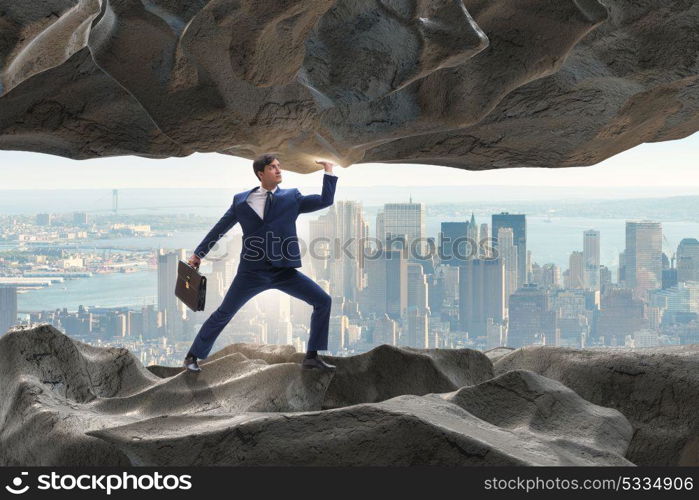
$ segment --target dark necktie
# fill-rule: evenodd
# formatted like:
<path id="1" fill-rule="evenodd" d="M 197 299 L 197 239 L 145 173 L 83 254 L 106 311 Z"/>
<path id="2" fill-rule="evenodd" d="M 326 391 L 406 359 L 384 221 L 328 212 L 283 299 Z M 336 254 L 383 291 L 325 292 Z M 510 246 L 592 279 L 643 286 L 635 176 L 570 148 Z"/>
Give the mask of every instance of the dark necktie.
<path id="1" fill-rule="evenodd" d="M 263 216 L 263 220 L 265 220 L 272 204 L 273 193 L 271 191 L 267 191 L 267 196 L 264 208 Z"/>

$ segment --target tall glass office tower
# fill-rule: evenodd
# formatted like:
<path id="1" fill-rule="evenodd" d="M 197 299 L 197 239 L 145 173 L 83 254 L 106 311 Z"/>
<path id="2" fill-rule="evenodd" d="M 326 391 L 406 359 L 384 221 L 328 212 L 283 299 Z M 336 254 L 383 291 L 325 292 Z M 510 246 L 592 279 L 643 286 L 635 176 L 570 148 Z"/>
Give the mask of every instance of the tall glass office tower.
<path id="1" fill-rule="evenodd" d="M 626 221 L 626 230 L 625 267 L 626 287 L 633 290 L 634 297 L 647 302 L 649 290 L 660 288 L 662 276 L 662 223 L 649 221 Z"/>
<path id="2" fill-rule="evenodd" d="M 492 214 L 492 233 L 494 240 L 494 247 L 497 248 L 497 237 L 499 229 L 504 228 L 511 228 L 513 233 L 513 243 L 517 248 L 517 268 L 518 286 L 521 286 L 528 281 L 526 261 L 527 261 L 526 232 L 526 218 L 525 214 L 511 214 L 507 212 L 501 212 L 501 214 Z"/>

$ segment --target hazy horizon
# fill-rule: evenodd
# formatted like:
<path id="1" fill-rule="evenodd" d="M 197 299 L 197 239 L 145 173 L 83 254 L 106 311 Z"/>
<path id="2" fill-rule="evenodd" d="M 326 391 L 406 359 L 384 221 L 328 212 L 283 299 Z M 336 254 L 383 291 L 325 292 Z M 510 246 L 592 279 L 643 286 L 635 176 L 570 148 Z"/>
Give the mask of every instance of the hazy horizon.
<path id="1" fill-rule="evenodd" d="M 536 168 L 516 167 L 505 169 L 474 171 L 440 166 L 405 164 L 359 164 L 334 169 L 344 187 L 453 187 L 574 188 L 642 190 L 649 192 L 674 191 L 679 195 L 697 192 L 699 180 L 696 170 L 699 157 L 699 132 L 684 139 L 654 143 L 645 143 L 616 155 L 594 166 L 558 168 Z M 146 188 L 169 189 L 181 188 L 228 189 L 238 192 L 257 185 L 249 160 L 216 153 L 195 153 L 184 158 L 151 159 L 134 156 L 109 157 L 86 160 L 73 160 L 57 156 L 19 151 L 0 151 L 0 161 L 4 175 L 0 190 L 109 189 L 133 189 Z M 283 180 L 281 186 L 311 187 L 320 186 L 320 170 L 309 174 L 299 174 L 284 169 L 282 157 Z M 7 176 L 8 167 L 22 175 Z"/>

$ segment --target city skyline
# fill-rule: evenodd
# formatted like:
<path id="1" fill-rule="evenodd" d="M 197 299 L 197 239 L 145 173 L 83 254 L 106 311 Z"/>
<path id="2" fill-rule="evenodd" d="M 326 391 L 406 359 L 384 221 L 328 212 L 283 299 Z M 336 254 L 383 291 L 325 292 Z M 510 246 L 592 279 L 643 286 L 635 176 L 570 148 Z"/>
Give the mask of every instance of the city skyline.
<path id="1" fill-rule="evenodd" d="M 639 146 L 593 167 L 558 169 L 513 169 L 479 172 L 423 165 L 362 165 L 335 169 L 343 181 L 338 201 L 315 219 L 304 217 L 300 236 L 383 240 L 398 237 L 430 239 L 442 249 L 447 241 L 464 236 L 473 241 L 494 237 L 493 245 L 481 248 L 465 263 L 438 256 L 407 258 L 387 249 L 378 259 L 337 257 L 325 262 L 305 257 L 304 266 L 332 298 L 330 350 L 341 355 L 365 351 L 380 341 L 415 347 L 479 348 L 541 344 L 575 347 L 602 346 L 646 346 L 689 341 L 699 333 L 699 255 L 693 207 L 699 197 L 630 200 L 634 193 L 672 193 L 672 183 L 682 181 L 677 193 L 696 194 L 692 156 L 699 157 L 699 133 L 669 149 L 666 143 Z M 71 282 L 81 272 L 148 274 L 152 282 L 137 284 L 140 306 L 128 299 L 107 307 L 91 300 L 103 278 L 97 279 L 76 312 L 64 307 L 22 312 L 29 321 L 48 321 L 89 341 L 132 342 L 142 359 L 158 362 L 177 358 L 203 317 L 186 310 L 172 293 L 177 264 L 203 235 L 201 214 L 220 214 L 233 194 L 256 185 L 248 160 L 218 155 L 194 155 L 188 158 L 153 160 L 131 157 L 128 167 L 119 168 L 124 158 L 77 161 L 27 153 L 0 152 L 0 159 L 24 162 L 23 172 L 50 183 L 54 191 L 42 191 L 41 181 L 26 192 L 24 175 L 9 178 L 18 189 L 6 185 L 0 214 L 35 208 L 35 233 L 25 215 L 0 215 L 0 234 L 9 250 L 15 241 L 25 267 L 0 257 L 0 281 L 53 279 L 54 268 Z M 280 300 L 273 292 L 252 300 L 226 329 L 221 341 L 286 344 L 305 350 L 307 304 Z M 240 237 L 239 228 L 231 231 L 224 246 L 229 255 L 204 266 L 210 283 L 206 313 L 218 305 L 233 278 Z M 162 240 L 151 256 L 124 248 L 124 257 L 113 261 L 106 249 L 82 252 L 67 240 L 106 241 L 120 249 L 123 235 L 140 242 L 177 233 L 181 227 L 187 240 Z M 285 171 L 282 187 L 300 187 L 304 193 L 318 192 L 320 172 L 304 175 Z M 4 324 L 21 312 L 16 292 L 3 296 Z M 60 256 L 45 252 L 30 241 L 39 233 L 59 246 Z M 199 193 L 168 184 L 189 175 L 185 188 L 200 187 Z M 151 210 L 129 218 L 127 211 Z M 369 190 L 363 182 L 384 182 Z M 231 165 L 245 173 L 233 178 Z M 60 232 L 50 237 L 54 219 Z M 182 219 L 173 212 L 188 211 Z M 133 291 L 124 279 L 123 290 Z M 635 231 L 648 225 L 653 231 Z"/>
<path id="2" fill-rule="evenodd" d="M 482 238 L 496 231 L 501 241 L 496 256 L 483 249 L 459 264 L 435 255 L 430 259 L 394 250 L 377 259 L 353 261 L 336 257 L 324 262 L 311 259 L 312 275 L 333 298 L 331 350 L 342 355 L 371 348 L 378 338 L 392 338 L 393 345 L 457 348 L 467 346 L 482 349 L 504 346 L 517 347 L 534 343 L 572 347 L 601 346 L 649 346 L 693 339 L 699 323 L 699 282 L 695 281 L 699 267 L 699 241 L 686 235 L 677 250 L 679 267 L 675 267 L 675 250 L 666 256 L 662 254 L 662 223 L 626 221 L 626 247 L 619 255 L 620 270 L 614 281 L 608 268 L 600 263 L 600 241 L 605 235 L 596 229 L 579 231 L 576 246 L 569 249 L 569 268 L 547 263 L 528 249 L 528 226 L 525 213 L 492 212 L 489 224 L 473 218 L 464 223 L 441 222 L 440 228 L 452 237 Z M 75 313 L 63 308 L 28 313 L 32 321 L 48 321 L 86 339 L 132 341 L 137 334 L 151 341 L 165 337 L 168 355 L 176 356 L 202 315 L 186 311 L 171 293 L 177 260 L 187 258 L 183 248 L 157 250 L 157 306 L 149 305 L 134 309 L 125 306 L 109 307 L 81 305 Z M 371 232 L 360 203 L 342 199 L 312 221 L 314 235 L 335 238 L 374 236 L 379 239 L 405 235 L 410 239 L 428 236 L 442 248 L 445 235 L 429 236 L 424 229 L 425 203 L 385 203 Z M 269 315 L 280 306 L 257 306 L 253 299 L 238 322 L 231 324 L 225 342 L 244 341 L 293 345 L 303 351 L 307 325 L 298 317 L 305 317 L 304 304 L 294 301 L 284 307 L 291 311 L 284 316 Z M 56 276 L 89 269 L 81 256 L 25 251 L 46 272 L 21 271 L 9 261 L 0 260 L 20 283 L 24 276 Z M 225 243 L 229 256 L 214 260 L 208 275 L 212 284 L 207 308 L 216 307 L 232 277 L 240 237 L 238 233 Z M 91 236 L 95 228 L 88 228 L 89 217 L 78 212 L 70 219 L 74 225 L 83 226 L 84 237 Z M 106 227 L 138 233 L 151 232 L 150 226 L 115 224 Z M 0 309 L 10 309 L 10 318 L 18 313 L 17 295 L 8 295 Z M 41 213 L 35 217 L 36 228 L 52 228 L 52 216 Z M 161 360 L 157 347 L 146 342 L 140 355 Z M 18 241 L 27 241 L 16 230 L 23 228 L 11 221 L 5 236 L 16 235 Z M 134 262 L 122 260 L 111 265 L 133 269 Z M 526 277 L 516 277 L 523 256 Z M 58 225 L 67 234 L 80 228 Z M 97 260 L 89 268 L 103 269 L 104 263 Z M 64 273 L 51 271 L 56 264 Z M 267 293 L 263 301 L 277 298 Z"/>

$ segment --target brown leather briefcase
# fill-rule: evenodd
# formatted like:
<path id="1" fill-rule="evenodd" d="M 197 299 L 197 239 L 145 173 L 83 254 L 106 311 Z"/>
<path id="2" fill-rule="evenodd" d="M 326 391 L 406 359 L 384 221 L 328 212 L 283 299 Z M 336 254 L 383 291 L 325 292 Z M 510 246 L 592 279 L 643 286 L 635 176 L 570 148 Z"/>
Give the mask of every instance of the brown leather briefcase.
<path id="1" fill-rule="evenodd" d="M 200 311 L 204 310 L 206 293 L 206 277 L 202 275 L 194 268 L 182 260 L 179 259 L 176 285 L 175 290 L 175 295 L 193 311 Z"/>

